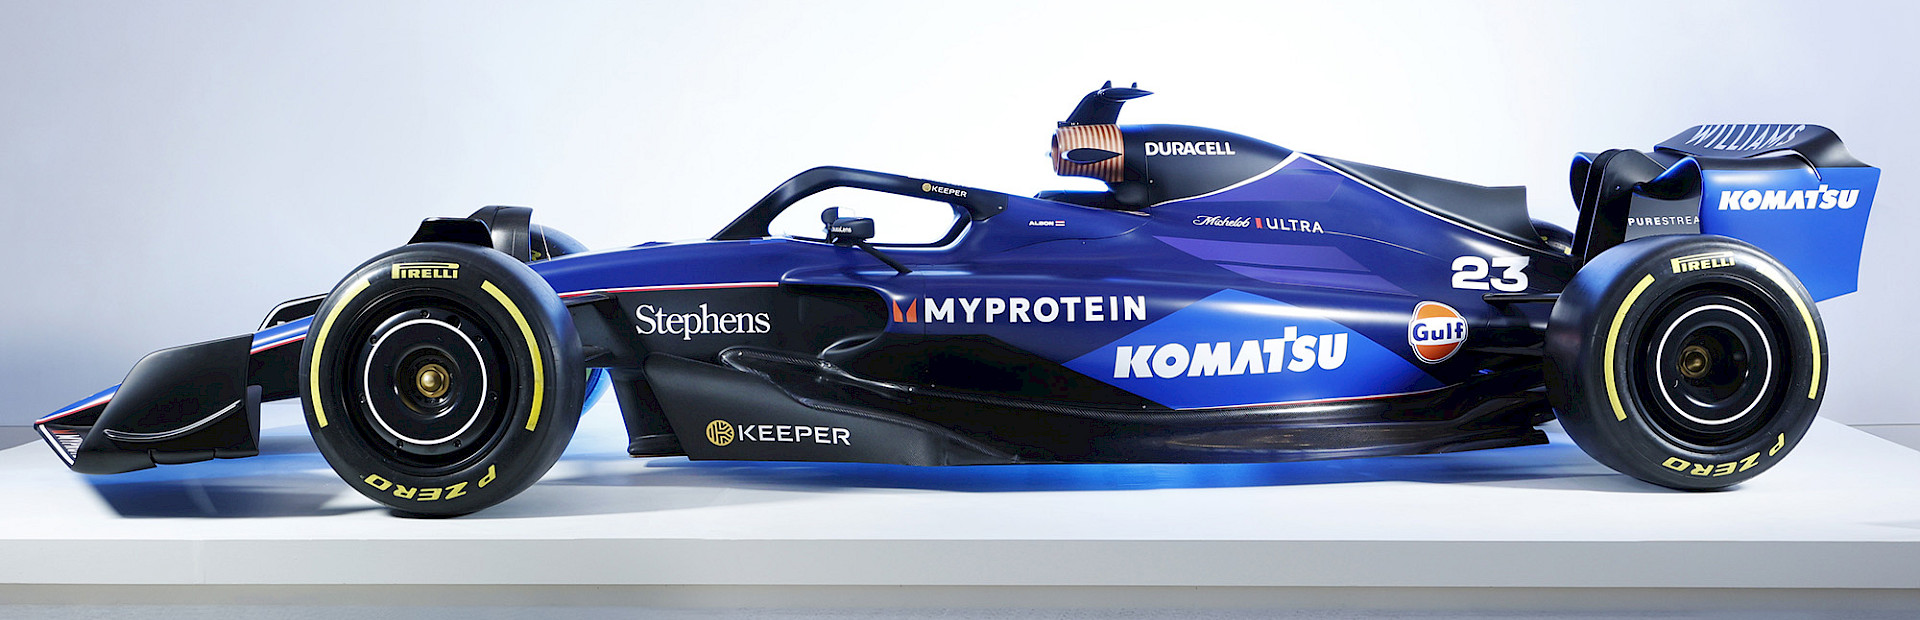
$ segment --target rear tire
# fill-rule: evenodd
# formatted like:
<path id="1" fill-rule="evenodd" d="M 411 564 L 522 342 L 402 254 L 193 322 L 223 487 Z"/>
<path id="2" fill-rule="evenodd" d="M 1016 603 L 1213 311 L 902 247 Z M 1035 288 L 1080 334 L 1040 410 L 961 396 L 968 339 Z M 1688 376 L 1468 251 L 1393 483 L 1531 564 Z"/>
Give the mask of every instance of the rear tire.
<path id="1" fill-rule="evenodd" d="M 571 318 L 550 286 L 528 267 L 492 249 L 453 243 L 422 243 L 397 248 L 369 261 L 340 283 L 321 305 L 301 355 L 300 388 L 309 427 L 320 450 L 334 470 L 357 491 L 406 515 L 453 516 L 474 512 L 514 496 L 540 478 L 557 461 L 577 426 L 587 374 Z"/>
<path id="2" fill-rule="evenodd" d="M 1655 484 L 1686 490 L 1718 489 L 1747 480 L 1773 466 L 1798 443 L 1818 412 L 1826 375 L 1826 340 L 1816 306 L 1798 280 L 1775 259 L 1745 242 L 1718 236 L 1679 235 L 1642 238 L 1609 249 L 1582 268 L 1557 301 L 1548 324 L 1546 373 L 1549 397 L 1570 437 L 1592 457 L 1618 471 Z"/>

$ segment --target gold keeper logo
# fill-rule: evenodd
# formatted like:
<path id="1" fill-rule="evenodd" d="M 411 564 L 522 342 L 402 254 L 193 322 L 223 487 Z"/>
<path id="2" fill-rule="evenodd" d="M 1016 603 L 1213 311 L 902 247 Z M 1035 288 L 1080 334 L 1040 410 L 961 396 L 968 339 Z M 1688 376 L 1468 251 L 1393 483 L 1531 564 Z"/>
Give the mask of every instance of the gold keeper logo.
<path id="1" fill-rule="evenodd" d="M 715 446 L 726 446 L 733 442 L 735 437 L 735 429 L 730 423 L 724 420 L 715 419 L 706 426 L 706 438 Z"/>

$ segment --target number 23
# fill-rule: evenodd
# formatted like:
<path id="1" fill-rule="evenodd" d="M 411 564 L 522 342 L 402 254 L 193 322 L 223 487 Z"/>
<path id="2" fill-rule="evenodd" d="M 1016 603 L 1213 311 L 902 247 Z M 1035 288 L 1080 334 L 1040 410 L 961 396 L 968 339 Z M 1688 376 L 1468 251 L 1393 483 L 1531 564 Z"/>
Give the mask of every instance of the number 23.
<path id="1" fill-rule="evenodd" d="M 1528 280 L 1524 269 L 1530 262 L 1530 256 L 1509 256 L 1488 258 L 1469 255 L 1456 258 L 1452 264 L 1453 275 L 1452 287 L 1457 289 L 1474 290 L 1495 290 L 1505 292 L 1522 292 L 1528 287 Z M 1500 269 L 1499 277 L 1489 280 L 1490 267 Z"/>

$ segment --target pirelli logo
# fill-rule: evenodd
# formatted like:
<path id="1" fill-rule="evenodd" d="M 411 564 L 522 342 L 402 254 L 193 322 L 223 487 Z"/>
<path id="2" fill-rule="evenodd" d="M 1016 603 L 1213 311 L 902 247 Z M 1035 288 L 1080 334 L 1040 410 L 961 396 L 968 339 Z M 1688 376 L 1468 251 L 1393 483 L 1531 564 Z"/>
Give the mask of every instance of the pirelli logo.
<path id="1" fill-rule="evenodd" d="M 409 279 L 457 279 L 460 265 L 456 263 L 444 262 L 411 262 L 392 264 L 390 276 L 393 280 Z"/>
<path id="2" fill-rule="evenodd" d="M 1701 270 L 1733 266 L 1735 262 L 1732 253 L 1724 251 L 1677 257 L 1670 260 L 1672 273 L 1676 274 Z"/>

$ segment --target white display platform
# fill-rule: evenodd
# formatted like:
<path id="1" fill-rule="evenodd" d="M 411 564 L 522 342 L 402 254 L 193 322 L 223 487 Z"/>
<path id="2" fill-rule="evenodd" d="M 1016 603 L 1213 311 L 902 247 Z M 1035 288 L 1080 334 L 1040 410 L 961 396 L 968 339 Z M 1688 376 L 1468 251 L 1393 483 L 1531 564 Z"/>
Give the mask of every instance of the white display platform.
<path id="1" fill-rule="evenodd" d="M 306 437 L 297 405 L 269 404 L 263 456 L 100 477 L 71 474 L 43 444 L 0 450 L 0 584 L 421 585 L 488 584 L 600 584 L 746 586 L 1145 586 L 1613 588 L 1920 588 L 1920 453 L 1833 422 L 1819 421 L 1792 456 L 1764 476 L 1728 492 L 1682 493 L 1649 486 L 1602 468 L 1556 433 L 1552 445 L 1433 456 L 1259 465 L 1054 465 L 933 468 L 843 464 L 693 463 L 683 458 L 627 459 L 616 409 L 608 402 L 589 413 L 572 450 L 546 479 L 512 501 L 468 517 L 446 520 L 399 519 L 353 492 L 331 472 Z"/>

